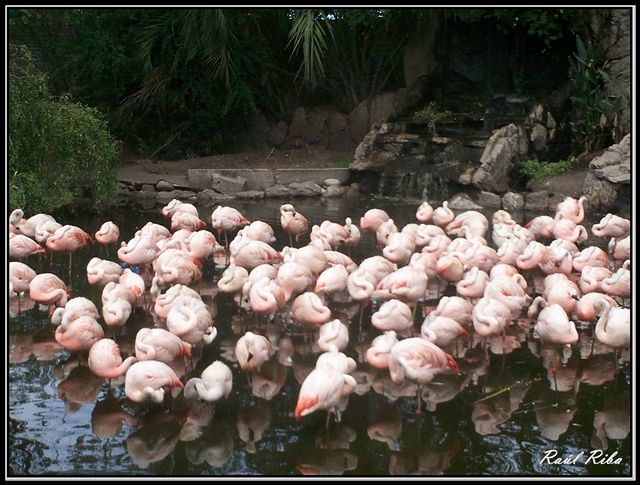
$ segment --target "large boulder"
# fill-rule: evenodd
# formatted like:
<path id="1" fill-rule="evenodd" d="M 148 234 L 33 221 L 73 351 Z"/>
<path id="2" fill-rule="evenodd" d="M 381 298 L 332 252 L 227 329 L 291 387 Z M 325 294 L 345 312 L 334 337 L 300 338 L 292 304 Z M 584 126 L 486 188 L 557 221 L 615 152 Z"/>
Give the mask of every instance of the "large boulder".
<path id="1" fill-rule="evenodd" d="M 590 206 L 607 210 L 615 208 L 616 202 L 622 192 L 630 192 L 630 136 L 628 133 L 619 143 L 611 146 L 601 155 L 593 159 L 589 165 L 589 171 L 584 179 L 583 192 Z"/>
<path id="2" fill-rule="evenodd" d="M 509 190 L 509 174 L 513 166 L 520 161 L 520 157 L 528 152 L 528 138 L 524 129 L 512 123 L 499 129 L 492 135 L 487 144 L 480 160 L 481 165 L 473 175 L 472 183 L 479 189 L 498 193 L 504 193 Z"/>
<path id="3" fill-rule="evenodd" d="M 600 156 L 593 159 L 590 163 L 589 167 L 593 174 L 599 178 L 615 184 L 630 184 L 630 134 L 627 134 L 619 143 L 611 146 Z"/>

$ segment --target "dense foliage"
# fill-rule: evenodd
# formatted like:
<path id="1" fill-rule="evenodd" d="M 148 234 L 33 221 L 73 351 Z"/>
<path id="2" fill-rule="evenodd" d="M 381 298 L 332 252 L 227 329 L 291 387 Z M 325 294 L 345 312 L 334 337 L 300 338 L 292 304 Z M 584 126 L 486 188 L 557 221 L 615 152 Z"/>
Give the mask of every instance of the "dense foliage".
<path id="1" fill-rule="evenodd" d="M 95 207 L 103 203 L 111 196 L 115 183 L 115 166 L 118 157 L 116 143 L 110 134 L 105 120 L 98 110 L 73 101 L 66 97 L 55 97 L 49 92 L 46 76 L 37 70 L 29 51 L 23 47 L 12 47 L 10 55 L 9 84 L 9 202 L 11 207 L 20 207 L 26 210 L 50 210 L 88 198 Z"/>

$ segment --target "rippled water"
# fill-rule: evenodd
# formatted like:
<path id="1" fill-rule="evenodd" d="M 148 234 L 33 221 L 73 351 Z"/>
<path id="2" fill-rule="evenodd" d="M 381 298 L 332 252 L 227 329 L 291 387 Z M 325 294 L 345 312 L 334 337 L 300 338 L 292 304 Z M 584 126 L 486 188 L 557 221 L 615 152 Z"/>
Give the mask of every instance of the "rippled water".
<path id="1" fill-rule="evenodd" d="M 279 318 L 269 326 L 269 338 L 276 347 L 283 336 L 290 335 L 294 344 L 293 367 L 280 364 L 278 351 L 258 374 L 249 376 L 238 369 L 233 353 L 235 342 L 248 328 L 266 334 L 265 321 L 239 310 L 230 295 L 218 294 L 216 283 L 223 269 L 206 264 L 203 280 L 193 285 L 217 314 L 214 320 L 219 336 L 195 358 L 190 369 L 182 368 L 183 381 L 202 372 L 213 360 L 223 360 L 234 370 L 234 388 L 228 399 L 213 404 L 185 402 L 181 395 L 166 397 L 163 406 L 145 408 L 125 399 L 123 379 L 110 383 L 94 376 L 80 359 L 56 345 L 47 312 L 23 299 L 19 314 L 17 301 L 10 300 L 8 387 L 8 471 L 10 476 L 39 475 L 428 475 L 631 475 L 630 403 L 631 373 L 628 353 L 623 353 L 617 366 L 613 351 L 593 341 L 590 326 L 580 327 L 581 339 L 553 381 L 541 362 L 550 355 L 528 331 L 513 324 L 508 341 L 514 350 L 504 355 L 500 345 L 491 346 L 487 357 L 480 346 L 469 350 L 460 348 L 460 376 L 441 375 L 423 391 L 428 411 L 416 416 L 415 387 L 394 385 L 387 374 L 371 368 L 362 359 L 371 340 L 380 333 L 370 325 L 368 308 L 362 326 L 357 323 L 359 307 L 353 304 L 331 304 L 334 316 L 350 323 L 351 342 L 345 353 L 358 361 L 356 394 L 352 394 L 340 423 L 330 422 L 327 428 L 323 411 L 295 420 L 293 413 L 302 379 L 312 370 L 319 352 L 310 334 L 306 340 L 296 327 Z M 399 227 L 414 220 L 417 201 L 316 199 L 295 201 L 296 208 L 317 225 L 325 219 L 343 223 L 348 215 L 356 221 L 369 207 L 385 208 Z M 53 271 L 70 284 L 74 296 L 86 296 L 99 306 L 101 289 L 87 285 L 85 267 L 93 255 L 117 261 L 114 248 L 92 247 L 76 251 L 70 272 L 67 254 L 24 261 L 38 272 Z M 277 249 L 289 243 L 279 224 L 279 201 L 231 202 L 250 219 L 263 219 L 276 229 Z M 169 226 L 157 210 L 122 208 L 108 216 L 121 227 L 121 238 L 127 240 L 149 220 Z M 154 325 L 153 317 L 139 308 L 116 338 L 124 355 L 132 354 L 135 335 L 141 327 Z M 95 233 L 106 217 L 68 215 L 57 219 Z M 373 235 L 367 232 L 351 257 L 357 262 L 377 252 Z M 549 450 L 571 463 L 558 465 L 543 460 Z M 434 307 L 440 294 L 432 292 L 424 307 Z M 209 221 L 212 208 L 199 207 L 202 219 Z M 594 215 L 583 223 L 589 228 L 601 215 Z M 602 450 L 600 459 L 588 458 L 593 450 Z M 606 241 L 594 238 L 586 244 L 606 245 Z M 455 291 L 451 284 L 445 294 Z"/>

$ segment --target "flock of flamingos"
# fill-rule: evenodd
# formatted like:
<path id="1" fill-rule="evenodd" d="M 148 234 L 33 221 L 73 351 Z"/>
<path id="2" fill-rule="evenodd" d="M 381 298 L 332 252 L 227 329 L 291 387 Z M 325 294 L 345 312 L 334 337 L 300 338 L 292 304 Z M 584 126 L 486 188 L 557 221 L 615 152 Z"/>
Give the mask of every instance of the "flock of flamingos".
<path id="1" fill-rule="evenodd" d="M 593 325 L 594 340 L 613 349 L 616 366 L 620 350 L 630 347 L 630 220 L 609 213 L 589 229 L 594 236 L 609 239 L 608 252 L 596 246 L 583 247 L 589 232 L 583 225 L 584 199 L 567 198 L 557 206 L 555 216 L 537 216 L 521 227 L 507 211 L 497 210 L 490 221 L 481 212 L 469 211 L 454 215 L 445 202 L 435 209 L 425 202 L 418 207 L 414 222 L 399 228 L 384 210 L 370 208 L 355 225 L 349 217 L 344 224 L 328 221 L 313 225 L 289 203 L 280 206 L 281 226 L 290 235 L 290 245 L 277 251 L 273 227 L 259 220 L 251 222 L 235 208 L 218 206 L 210 217 L 213 234 L 194 205 L 173 200 L 161 210 L 171 228 L 149 222 L 128 242 L 120 242 L 120 229 L 112 222 L 105 222 L 94 236 L 75 226 L 61 224 L 46 213 L 26 218 L 20 208 L 9 217 L 9 258 L 16 261 L 45 251 L 68 252 L 70 263 L 74 250 L 91 244 L 118 245 L 116 262 L 93 257 L 85 268 L 88 283 L 103 288 L 100 308 L 83 296 L 71 298 L 65 281 L 51 273 L 37 273 L 23 262 L 9 262 L 10 297 L 18 300 L 26 294 L 36 303 L 48 307 L 52 325 L 56 325 L 55 340 L 69 352 L 88 355 L 88 367 L 97 377 L 113 379 L 123 376 L 126 398 L 139 403 L 163 403 L 167 386 L 182 389 L 185 398 L 213 402 L 229 396 L 233 386 L 232 370 L 217 359 L 198 376 L 183 382 L 168 364 L 179 358 L 189 359 L 217 338 L 213 312 L 190 285 L 202 278 L 202 267 L 207 258 L 224 258 L 226 268 L 217 283 L 218 291 L 232 294 L 241 310 L 257 314 L 268 326 L 275 316 L 286 319 L 288 327 L 314 337 L 322 353 L 302 383 L 294 412 L 296 419 L 324 409 L 339 418 L 357 384 L 352 374 L 356 362 L 343 353 L 349 342 L 349 325 L 371 325 L 380 332 L 365 352 L 366 363 L 388 374 L 393 383 L 411 382 L 417 386 L 416 413 L 422 413 L 420 389 L 441 373 L 458 374 L 459 345 L 508 345 L 510 326 L 524 326 L 545 347 L 558 350 L 578 343 L 579 333 Z M 273 345 L 259 327 L 246 332 L 235 344 L 235 359 L 244 373 L 258 370 L 274 353 Z M 126 323 L 137 305 L 145 306 L 155 315 L 156 327 L 139 329 L 135 339 L 135 354 L 124 358 L 113 336 Z M 375 234 L 379 253 L 356 263 L 348 254 L 361 240 L 361 231 Z M 359 318 L 349 322 L 331 317 L 334 302 L 359 302 Z M 442 297 L 433 308 L 425 304 L 432 285 L 456 295 Z M 560 357 L 547 367 L 553 377 L 562 366 Z M 300 238 L 311 241 L 302 246 Z"/>

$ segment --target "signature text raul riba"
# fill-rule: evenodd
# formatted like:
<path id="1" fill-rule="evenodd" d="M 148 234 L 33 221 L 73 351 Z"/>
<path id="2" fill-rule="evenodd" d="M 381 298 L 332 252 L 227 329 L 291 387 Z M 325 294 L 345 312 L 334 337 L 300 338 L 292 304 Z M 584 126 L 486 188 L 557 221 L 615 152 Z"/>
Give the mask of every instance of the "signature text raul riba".
<path id="1" fill-rule="evenodd" d="M 619 453 L 615 450 L 612 454 L 608 454 L 601 450 L 592 450 L 587 454 L 583 451 L 574 456 L 560 457 L 558 450 L 553 449 L 544 451 L 544 455 L 538 464 L 565 465 L 573 465 L 582 462 L 586 455 L 585 465 L 589 464 L 600 465 L 618 465 L 622 463 L 622 458 L 615 456 Z"/>

